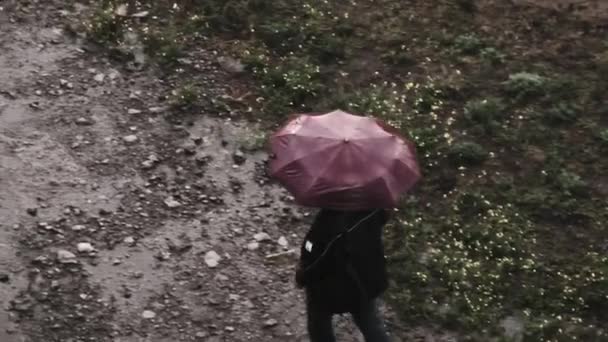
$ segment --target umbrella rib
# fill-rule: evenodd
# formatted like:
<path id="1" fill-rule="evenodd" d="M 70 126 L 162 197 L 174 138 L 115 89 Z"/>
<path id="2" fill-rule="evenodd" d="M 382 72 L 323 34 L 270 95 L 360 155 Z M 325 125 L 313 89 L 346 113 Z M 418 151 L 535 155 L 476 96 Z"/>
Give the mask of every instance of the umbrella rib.
<path id="1" fill-rule="evenodd" d="M 309 186 L 306 191 L 307 193 L 313 187 L 318 179 L 322 178 L 322 177 L 327 171 L 331 166 L 332 162 L 334 162 L 342 151 L 339 147 L 341 146 L 337 145 L 336 151 L 332 158 L 327 162 L 325 167 L 322 172 L 320 172 L 317 176 L 313 178 Z"/>

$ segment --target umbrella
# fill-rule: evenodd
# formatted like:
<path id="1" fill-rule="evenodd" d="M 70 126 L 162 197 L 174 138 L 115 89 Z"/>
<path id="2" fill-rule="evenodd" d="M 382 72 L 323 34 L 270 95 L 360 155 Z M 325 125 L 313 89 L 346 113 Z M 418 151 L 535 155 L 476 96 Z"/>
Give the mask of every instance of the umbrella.
<path id="1" fill-rule="evenodd" d="M 297 203 L 307 206 L 347 210 L 394 207 L 398 204 L 400 196 L 412 187 L 420 178 L 420 171 L 417 163 L 413 144 L 399 135 L 395 129 L 377 119 L 353 115 L 340 110 L 321 115 L 298 114 L 270 138 L 272 157 L 270 164 L 270 175 L 275 178 L 293 194 Z"/>

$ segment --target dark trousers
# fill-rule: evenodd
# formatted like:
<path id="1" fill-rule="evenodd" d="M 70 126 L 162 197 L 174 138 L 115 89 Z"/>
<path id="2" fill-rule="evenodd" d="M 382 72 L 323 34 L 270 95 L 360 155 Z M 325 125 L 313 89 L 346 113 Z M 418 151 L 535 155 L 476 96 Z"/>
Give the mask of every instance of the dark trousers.
<path id="1" fill-rule="evenodd" d="M 350 312 L 357 326 L 363 335 L 366 342 L 388 342 L 390 341 L 381 318 L 378 311 L 378 304 L 376 298 L 364 303 L 362 303 L 359 308 Z M 332 320 L 333 314 L 324 309 L 308 297 L 307 300 L 307 320 L 309 337 L 311 342 L 336 342 L 334 334 Z"/>

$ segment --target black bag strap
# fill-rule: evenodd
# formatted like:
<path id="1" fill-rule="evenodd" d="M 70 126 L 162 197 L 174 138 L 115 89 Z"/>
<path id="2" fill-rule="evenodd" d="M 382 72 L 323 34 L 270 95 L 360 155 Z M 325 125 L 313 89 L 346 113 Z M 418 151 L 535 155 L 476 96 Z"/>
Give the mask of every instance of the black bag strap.
<path id="1" fill-rule="evenodd" d="M 360 226 L 364 222 L 369 219 L 377 213 L 381 209 L 376 209 L 371 213 L 366 216 L 360 220 L 348 229 L 342 232 L 335 237 L 329 242 L 324 250 L 318 258 L 316 259 L 302 271 L 304 277 L 307 277 L 307 274 L 313 270 L 327 254 L 331 248 L 337 241 L 350 233 Z"/>

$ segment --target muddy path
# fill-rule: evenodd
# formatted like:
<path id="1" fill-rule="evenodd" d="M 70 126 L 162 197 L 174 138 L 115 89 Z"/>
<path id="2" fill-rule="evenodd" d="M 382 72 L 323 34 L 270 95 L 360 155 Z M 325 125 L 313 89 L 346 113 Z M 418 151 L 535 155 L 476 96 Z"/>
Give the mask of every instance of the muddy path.
<path id="1" fill-rule="evenodd" d="M 97 341 L 130 342 L 207 341 L 306 341 L 302 293 L 293 286 L 293 266 L 297 256 L 297 246 L 311 214 L 292 205 L 285 193 L 266 178 L 264 171 L 265 154 L 239 151 L 251 124 L 202 115 L 166 121 L 168 112 L 165 94 L 169 84 L 147 68 L 136 70 L 111 62 L 62 30 L 66 22 L 79 14 L 53 5 L 32 3 L 27 9 L 4 7 L 0 13 L 0 215 L 0 342 Z M 201 54 L 200 72 L 208 74 L 208 94 L 224 92 L 221 73 L 213 60 Z M 337 318 L 341 341 L 360 340 L 348 317 Z M 412 330 L 406 335 L 423 341 L 428 333 Z"/>

